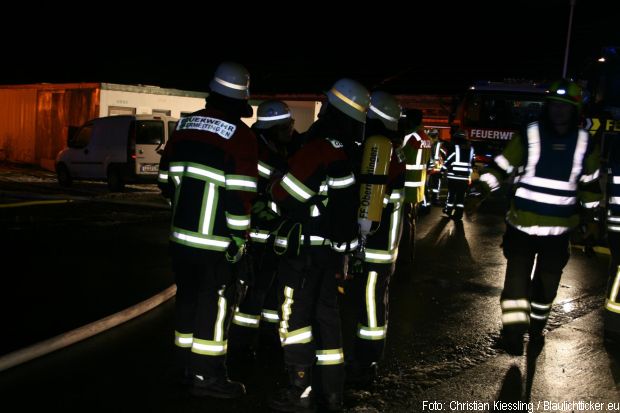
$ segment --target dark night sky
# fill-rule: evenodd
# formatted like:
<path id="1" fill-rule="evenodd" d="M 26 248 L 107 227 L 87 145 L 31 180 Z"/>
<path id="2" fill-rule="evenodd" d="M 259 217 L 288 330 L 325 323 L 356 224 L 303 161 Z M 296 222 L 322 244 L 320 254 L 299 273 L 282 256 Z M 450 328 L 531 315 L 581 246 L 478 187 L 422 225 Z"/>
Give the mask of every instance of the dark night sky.
<path id="1" fill-rule="evenodd" d="M 283 12 L 295 13 L 288 18 L 265 18 L 265 11 L 242 7 L 213 12 L 207 3 L 172 10 L 126 10 L 125 5 L 88 15 L 83 19 L 56 17 L 58 10 L 39 10 L 36 17 L 23 17 L 23 24 L 19 30 L 4 29 L 5 49 L 9 56 L 0 72 L 0 84 L 47 82 L 80 82 L 84 81 L 144 84 L 205 91 L 216 64 L 223 60 L 235 60 L 247 66 L 252 75 L 251 88 L 252 93 L 295 92 L 320 93 L 341 77 L 354 77 L 372 88 L 380 87 L 394 93 L 456 93 L 475 80 L 513 78 L 547 80 L 561 76 L 571 0 L 454 1 L 410 1 L 407 14 L 396 6 L 379 10 L 369 8 L 364 20 L 360 4 L 354 4 L 355 12 L 349 12 L 344 5 L 335 10 L 318 7 L 309 8 L 313 3 L 281 3 Z M 587 62 L 596 58 L 604 45 L 620 45 L 620 0 L 577 0 L 574 14 L 568 74 L 573 75 Z M 378 2 L 375 7 L 389 5 Z"/>

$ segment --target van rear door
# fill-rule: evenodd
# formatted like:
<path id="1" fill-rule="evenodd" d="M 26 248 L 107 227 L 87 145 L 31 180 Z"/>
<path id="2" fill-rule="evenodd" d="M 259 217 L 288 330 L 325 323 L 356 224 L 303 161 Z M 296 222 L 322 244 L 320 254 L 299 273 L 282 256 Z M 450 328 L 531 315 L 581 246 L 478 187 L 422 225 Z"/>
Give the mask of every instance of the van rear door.
<path id="1" fill-rule="evenodd" d="M 163 119 L 156 117 L 152 119 L 137 119 L 135 126 L 135 175 L 156 175 L 158 171 L 158 166 L 160 158 L 158 151 L 165 143 L 165 137 L 167 125 Z"/>

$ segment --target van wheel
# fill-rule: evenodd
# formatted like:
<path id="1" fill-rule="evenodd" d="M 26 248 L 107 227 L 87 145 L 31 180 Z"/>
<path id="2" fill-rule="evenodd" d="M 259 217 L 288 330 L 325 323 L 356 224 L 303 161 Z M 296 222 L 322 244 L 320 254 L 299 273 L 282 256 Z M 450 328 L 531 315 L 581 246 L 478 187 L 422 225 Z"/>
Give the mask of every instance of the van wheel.
<path id="1" fill-rule="evenodd" d="M 121 170 L 118 166 L 110 166 L 108 169 L 107 178 L 108 186 L 110 191 L 115 192 L 119 192 L 123 190 L 125 185 L 122 175 Z"/>
<path id="2" fill-rule="evenodd" d="M 57 179 L 60 186 L 67 187 L 71 185 L 72 183 L 72 179 L 67 167 L 63 164 L 59 164 L 56 169 L 57 175 Z"/>

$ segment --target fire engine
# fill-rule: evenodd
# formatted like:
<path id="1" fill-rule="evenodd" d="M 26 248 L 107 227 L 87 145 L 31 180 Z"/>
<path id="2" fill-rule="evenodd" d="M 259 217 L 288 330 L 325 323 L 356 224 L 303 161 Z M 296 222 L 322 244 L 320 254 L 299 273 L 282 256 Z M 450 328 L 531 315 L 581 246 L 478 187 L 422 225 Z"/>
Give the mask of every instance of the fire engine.
<path id="1" fill-rule="evenodd" d="M 545 85 L 529 82 L 491 82 L 487 81 L 474 84 L 465 93 L 451 121 L 452 125 L 466 131 L 468 139 L 472 142 L 475 152 L 477 166 L 483 166 L 491 162 L 494 157 L 502 151 L 513 135 L 528 123 L 537 120 L 543 105 L 546 89 Z"/>

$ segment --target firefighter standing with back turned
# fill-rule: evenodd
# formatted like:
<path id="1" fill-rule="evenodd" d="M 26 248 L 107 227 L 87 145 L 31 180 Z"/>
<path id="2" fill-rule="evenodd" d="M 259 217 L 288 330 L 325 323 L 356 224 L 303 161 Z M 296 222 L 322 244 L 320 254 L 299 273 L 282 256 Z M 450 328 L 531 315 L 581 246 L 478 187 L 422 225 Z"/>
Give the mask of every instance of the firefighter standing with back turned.
<path id="1" fill-rule="evenodd" d="M 279 263 L 278 277 L 280 308 L 280 335 L 289 382 L 271 401 L 270 405 L 275 411 L 314 412 L 316 402 L 332 412 L 342 409 L 344 373 L 341 327 L 337 296 L 336 272 L 342 273 L 343 255 L 357 248 L 358 229 L 356 219 L 358 194 L 352 161 L 356 150 L 356 141 L 361 142 L 369 99 L 368 91 L 358 82 L 348 79 L 340 79 L 327 93 L 327 99 L 316 122 L 311 126 L 306 144 L 290 158 L 288 172 L 272 188 L 273 199 L 281 206 L 285 220 L 276 233 L 275 246 L 283 256 Z"/>
<path id="2" fill-rule="evenodd" d="M 250 227 L 250 210 L 257 186 L 257 149 L 255 136 L 240 118 L 252 116 L 252 110 L 247 101 L 249 94 L 249 73 L 242 65 L 226 62 L 219 65 L 211 82 L 206 108 L 181 119 L 172 139 L 166 147 L 160 163 L 159 184 L 165 196 L 171 199 L 173 208 L 169 239 L 174 274 L 177 287 L 175 317 L 175 341 L 179 367 L 184 368 L 185 380 L 191 380 L 190 393 L 196 396 L 209 396 L 221 398 L 233 398 L 246 394 L 243 384 L 228 380 L 226 364 L 227 330 L 236 291 L 234 272 L 243 257 L 247 231 Z"/>
<path id="3" fill-rule="evenodd" d="M 507 261 L 504 288 L 500 298 L 502 313 L 502 343 L 508 354 L 519 355 L 523 354 L 523 335 L 529 329 L 530 344 L 540 347 L 544 344 L 543 331 L 556 296 L 562 272 L 569 259 L 569 232 L 579 225 L 579 206 L 593 217 L 601 198 L 599 183 L 599 152 L 587 132 L 578 127 L 579 115 L 582 104 L 581 88 L 573 82 L 558 80 L 551 85 L 539 122 L 529 123 L 523 135 L 515 134 L 501 155 L 496 157 L 492 166 L 484 170 L 472 189 L 472 195 L 479 192 L 486 194 L 499 188 L 500 184 L 508 174 L 517 171 L 516 184 L 509 211 L 506 218 L 507 228 L 503 240 L 503 251 Z M 475 210 L 476 198 L 472 197 L 468 199 L 467 211 Z M 534 268 L 534 277 L 530 278 Z"/>
<path id="4" fill-rule="evenodd" d="M 383 355 L 386 341 L 388 322 L 389 283 L 394 272 L 404 216 L 403 209 L 405 174 L 405 158 L 399 150 L 402 136 L 398 130 L 401 107 L 393 96 L 384 92 L 376 91 L 371 94 L 371 102 L 367 117 L 364 152 L 361 162 L 361 172 L 359 176 L 361 204 L 359 217 L 362 245 L 362 262 L 355 262 L 355 255 L 349 262 L 349 272 L 355 272 L 350 283 L 353 288 L 347 290 L 347 296 L 352 296 L 355 303 L 356 313 L 356 334 L 353 354 L 347 357 L 347 382 L 363 386 L 369 385 L 376 378 L 378 363 Z M 419 165 L 426 167 L 426 160 Z M 373 191 L 379 192 L 376 196 Z"/>
<path id="5" fill-rule="evenodd" d="M 406 111 L 399 120 L 399 131 L 403 137 L 402 152 L 406 159 L 405 191 L 404 196 L 404 214 L 403 239 L 405 258 L 407 262 L 412 263 L 414 258 L 415 252 L 416 223 L 422 207 L 426 203 L 425 197 L 427 174 L 427 166 L 431 158 L 432 142 L 423 130 L 422 119 L 422 111 L 418 109 L 411 109 Z"/>
<path id="6" fill-rule="evenodd" d="M 461 221 L 463 214 L 465 196 L 469 185 L 474 159 L 474 153 L 473 148 L 470 143 L 466 140 L 466 133 L 462 130 L 457 130 L 453 133 L 451 150 L 444 163 L 441 168 L 446 174 L 448 185 L 448 194 L 445 206 L 443 210 L 444 214 L 452 218 L 456 221 Z"/>

